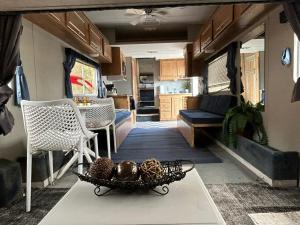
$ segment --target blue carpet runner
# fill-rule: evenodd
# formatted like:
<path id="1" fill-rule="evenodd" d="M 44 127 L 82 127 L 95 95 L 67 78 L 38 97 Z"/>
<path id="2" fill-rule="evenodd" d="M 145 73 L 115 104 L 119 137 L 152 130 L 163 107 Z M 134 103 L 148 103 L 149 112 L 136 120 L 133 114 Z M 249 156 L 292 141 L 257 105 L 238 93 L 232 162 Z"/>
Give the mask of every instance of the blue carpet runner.
<path id="1" fill-rule="evenodd" d="M 192 149 L 179 132 L 176 128 L 134 128 L 130 133 L 126 139 L 122 144 L 118 150 L 116 154 L 112 153 L 112 158 L 115 162 L 119 162 L 125 160 L 132 160 L 139 163 L 145 160 L 145 159 L 154 158 L 161 160 L 175 160 L 179 159 L 184 160 L 191 160 L 195 163 L 219 163 L 223 161 L 217 157 L 205 147 L 198 148 Z"/>

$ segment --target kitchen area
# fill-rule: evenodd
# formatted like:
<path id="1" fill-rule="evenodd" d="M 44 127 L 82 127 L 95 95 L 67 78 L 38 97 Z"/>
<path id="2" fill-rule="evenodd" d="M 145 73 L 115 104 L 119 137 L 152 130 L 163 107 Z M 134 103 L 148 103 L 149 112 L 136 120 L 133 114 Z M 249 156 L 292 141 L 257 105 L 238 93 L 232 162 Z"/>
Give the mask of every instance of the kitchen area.
<path id="1" fill-rule="evenodd" d="M 104 68 L 102 78 L 105 84 L 109 89 L 106 96 L 114 97 L 117 108 L 127 108 L 133 110 L 137 122 L 152 121 L 168 121 L 177 120 L 178 110 L 187 109 L 188 104 L 192 104 L 196 97 L 203 92 L 202 77 L 189 77 L 188 65 L 186 59 L 189 57 L 160 59 L 154 58 L 135 58 L 123 56 L 123 67 L 120 65 L 117 66 L 125 71 L 119 71 L 118 76 L 114 75 Z M 182 56 L 184 56 L 185 49 L 182 49 Z M 134 98 L 134 103 L 132 102 Z"/>

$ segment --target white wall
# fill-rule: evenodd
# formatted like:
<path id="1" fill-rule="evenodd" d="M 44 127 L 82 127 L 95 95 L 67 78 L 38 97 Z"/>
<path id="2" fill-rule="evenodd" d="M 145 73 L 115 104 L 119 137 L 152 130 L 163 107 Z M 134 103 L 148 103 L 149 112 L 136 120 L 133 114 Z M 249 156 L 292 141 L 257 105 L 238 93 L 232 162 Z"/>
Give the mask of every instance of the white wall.
<path id="1" fill-rule="evenodd" d="M 23 32 L 21 38 L 20 52 L 25 74 L 28 82 L 30 94 L 32 100 L 48 100 L 64 98 L 64 72 L 62 64 L 64 60 L 64 45 L 60 40 L 24 19 L 23 22 Z M 15 106 L 13 98 L 11 98 L 7 106 L 12 113 L 15 119 L 15 125 L 12 132 L 6 136 L 0 136 L 0 158 L 14 159 L 21 155 L 24 155 L 26 151 L 26 140 L 23 126 L 23 122 L 20 108 Z"/>
<path id="2" fill-rule="evenodd" d="M 293 42 L 294 34 L 291 27 L 288 23 L 284 24 L 280 24 L 279 19 L 279 13 L 284 9 L 280 8 L 269 15 L 266 21 L 266 56 L 265 69 L 266 103 L 264 116 L 264 120 L 269 140 L 269 145 L 277 149 L 284 151 L 296 151 L 300 152 L 300 102 L 291 103 L 291 98 L 294 85 L 293 76 L 293 65 L 285 66 L 281 65 L 281 54 L 284 48 L 290 47 L 292 51 L 294 44 Z"/>

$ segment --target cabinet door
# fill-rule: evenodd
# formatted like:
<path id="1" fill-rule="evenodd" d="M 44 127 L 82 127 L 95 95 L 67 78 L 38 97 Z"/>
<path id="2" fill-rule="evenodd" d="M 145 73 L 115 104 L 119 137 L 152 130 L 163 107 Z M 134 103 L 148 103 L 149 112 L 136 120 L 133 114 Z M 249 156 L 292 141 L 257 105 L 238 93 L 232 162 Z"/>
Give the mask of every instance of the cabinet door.
<path id="1" fill-rule="evenodd" d="M 201 34 L 201 51 L 205 50 L 206 47 L 212 42 L 213 38 L 213 36 L 212 21 L 210 21 L 204 28 Z"/>
<path id="2" fill-rule="evenodd" d="M 201 37 L 197 38 L 197 40 L 193 42 L 193 58 L 195 58 L 199 56 L 201 52 L 201 45 L 200 38 Z"/>
<path id="3" fill-rule="evenodd" d="M 105 37 L 103 40 L 103 54 L 105 58 L 107 58 L 111 63 L 112 59 L 112 50 L 110 45 L 107 39 Z"/>
<path id="4" fill-rule="evenodd" d="M 172 97 L 172 119 L 175 120 L 176 120 L 179 113 L 179 110 L 183 109 L 182 108 L 182 98 L 183 97 L 179 96 L 174 97 L 176 96 Z"/>
<path id="5" fill-rule="evenodd" d="M 234 5 L 234 19 L 236 20 L 240 18 L 246 11 L 250 6 L 252 4 L 238 4 Z"/>
<path id="6" fill-rule="evenodd" d="M 170 96 L 161 96 L 160 94 L 159 98 L 159 102 L 160 116 L 160 120 L 162 121 L 167 120 L 171 120 L 172 118 L 172 97 Z"/>
<path id="7" fill-rule="evenodd" d="M 178 60 L 177 61 L 177 77 L 180 78 L 184 78 L 186 77 L 185 70 L 185 61 L 184 59 L 180 59 Z"/>
<path id="8" fill-rule="evenodd" d="M 176 80 L 177 78 L 177 65 L 176 60 L 160 60 L 160 80 Z"/>
<path id="9" fill-rule="evenodd" d="M 233 19 L 233 5 L 223 5 L 225 6 L 220 6 L 216 11 L 213 17 L 213 39 L 214 39 L 224 30 L 232 23 Z"/>
<path id="10" fill-rule="evenodd" d="M 180 109 L 186 110 L 187 108 L 187 102 L 188 96 L 183 96 L 182 99 L 182 108 Z"/>
<path id="11" fill-rule="evenodd" d="M 77 12 L 73 11 L 75 12 L 67 12 L 67 26 L 71 32 L 72 32 L 84 42 L 88 43 L 89 42 L 88 33 L 88 22 L 83 12 Z"/>
<path id="12" fill-rule="evenodd" d="M 98 28 L 97 28 L 92 25 L 90 25 L 90 46 L 94 49 L 101 54 L 103 54 L 103 50 L 102 47 L 103 49 L 102 37 L 99 33 Z"/>
<path id="13" fill-rule="evenodd" d="M 57 23 L 61 25 L 66 26 L 66 13 L 49 13 L 50 18 L 57 22 Z"/>

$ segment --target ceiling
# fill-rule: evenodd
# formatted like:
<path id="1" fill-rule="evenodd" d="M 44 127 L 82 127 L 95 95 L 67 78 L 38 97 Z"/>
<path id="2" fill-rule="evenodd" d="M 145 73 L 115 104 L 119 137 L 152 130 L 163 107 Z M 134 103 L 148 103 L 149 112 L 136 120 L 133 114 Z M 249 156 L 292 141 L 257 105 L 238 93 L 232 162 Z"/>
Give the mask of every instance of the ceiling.
<path id="1" fill-rule="evenodd" d="M 122 50 L 125 56 L 129 56 L 135 58 L 154 58 L 159 59 L 178 58 L 182 58 L 184 57 L 183 52 L 183 50 L 187 43 L 185 42 L 180 42 L 176 43 L 161 43 L 139 44 L 132 44 L 118 45 Z"/>
<path id="2" fill-rule="evenodd" d="M 193 39 L 188 36 L 194 33 L 190 31 L 192 26 L 198 33 L 200 31 L 201 27 L 211 16 L 217 7 L 216 5 L 189 6 L 179 7 L 155 8 L 155 10 L 163 11 L 164 15 L 160 18 L 160 23 L 155 30 L 151 31 L 145 30 L 142 25 L 133 26 L 129 23 L 140 17 L 133 15 L 130 16 L 126 15 L 126 9 L 98 11 L 88 11 L 86 14 L 92 22 L 104 31 L 107 30 L 113 31 L 113 37 L 107 35 L 111 42 L 116 46 L 120 46 L 126 56 L 130 56 L 136 58 L 155 58 L 159 59 L 168 58 L 183 58 L 183 50 L 188 40 Z"/>
<path id="3" fill-rule="evenodd" d="M 167 13 L 161 23 L 162 26 L 167 25 L 176 25 L 185 27 L 189 24 L 203 24 L 210 17 L 217 6 L 187 6 L 183 7 L 155 8 L 164 11 Z M 127 16 L 125 8 L 120 10 L 116 10 L 94 11 L 86 12 L 86 14 L 91 20 L 93 22 L 101 28 L 114 28 L 122 26 L 127 26 L 131 27 L 130 22 L 138 16 Z"/>

